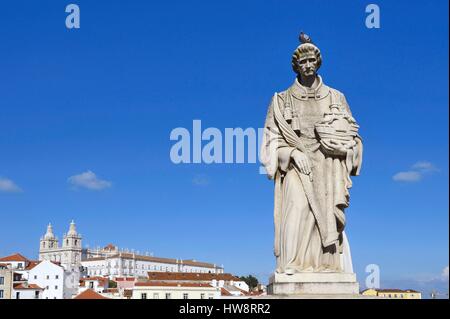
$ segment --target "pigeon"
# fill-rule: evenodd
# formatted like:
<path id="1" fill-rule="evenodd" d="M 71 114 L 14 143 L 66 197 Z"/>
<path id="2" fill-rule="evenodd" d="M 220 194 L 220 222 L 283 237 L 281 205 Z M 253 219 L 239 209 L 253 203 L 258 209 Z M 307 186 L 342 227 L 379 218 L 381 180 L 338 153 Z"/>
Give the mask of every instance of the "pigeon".
<path id="1" fill-rule="evenodd" d="M 312 43 L 312 41 L 310 37 L 306 34 L 303 32 L 301 32 L 299 38 L 299 39 L 302 44 L 305 43 Z"/>

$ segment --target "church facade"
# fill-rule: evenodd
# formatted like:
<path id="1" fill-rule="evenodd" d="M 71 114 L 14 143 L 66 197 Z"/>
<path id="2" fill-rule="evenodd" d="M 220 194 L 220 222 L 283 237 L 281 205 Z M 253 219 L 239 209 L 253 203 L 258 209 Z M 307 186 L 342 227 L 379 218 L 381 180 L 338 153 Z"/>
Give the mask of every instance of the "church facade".
<path id="1" fill-rule="evenodd" d="M 201 273 L 220 274 L 224 273 L 223 265 L 221 266 L 211 263 L 203 262 L 192 259 L 179 259 L 155 257 L 147 254 L 143 255 L 131 251 L 120 249 L 117 246 L 110 244 L 103 248 L 92 249 L 82 248 L 82 236 L 77 232 L 74 220 L 70 224 L 68 232 L 64 235 L 61 243 L 53 232 L 52 224 L 48 224 L 46 234 L 40 239 L 39 260 L 47 260 L 61 265 L 68 271 L 78 271 L 81 275 L 88 276 L 107 276 L 111 278 L 118 277 L 146 277 L 148 272 L 170 272 Z"/>
<path id="2" fill-rule="evenodd" d="M 82 245 L 82 237 L 76 230 L 76 226 L 73 220 L 70 224 L 68 232 L 63 235 L 63 239 L 60 244 L 58 238 L 54 235 L 52 226 L 50 223 L 47 227 L 47 231 L 44 236 L 40 238 L 39 259 L 40 261 L 44 260 L 59 263 L 67 270 L 74 269 L 80 269 L 83 252 Z"/>

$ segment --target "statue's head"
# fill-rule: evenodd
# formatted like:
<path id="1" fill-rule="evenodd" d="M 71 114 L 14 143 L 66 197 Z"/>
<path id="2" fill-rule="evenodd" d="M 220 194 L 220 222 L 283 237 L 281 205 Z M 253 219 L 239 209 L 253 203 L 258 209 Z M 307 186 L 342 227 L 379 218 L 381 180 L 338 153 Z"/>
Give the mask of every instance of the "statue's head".
<path id="1" fill-rule="evenodd" d="M 316 74 L 322 63 L 322 59 L 320 51 L 318 47 L 313 44 L 309 36 L 308 36 L 302 32 L 299 38 L 301 43 L 294 52 L 292 58 L 292 66 L 294 71 L 301 77 L 311 76 Z"/>

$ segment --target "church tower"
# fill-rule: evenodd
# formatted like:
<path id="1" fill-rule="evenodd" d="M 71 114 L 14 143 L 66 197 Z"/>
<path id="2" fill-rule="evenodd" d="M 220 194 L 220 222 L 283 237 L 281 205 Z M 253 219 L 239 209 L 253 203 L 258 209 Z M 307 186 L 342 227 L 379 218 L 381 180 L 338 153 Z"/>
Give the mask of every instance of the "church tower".
<path id="1" fill-rule="evenodd" d="M 40 258 L 38 259 L 42 260 L 41 255 L 45 252 L 51 251 L 58 248 L 58 240 L 54 235 L 52 226 L 49 222 L 46 233 L 40 240 L 40 245 L 39 254 Z"/>
<path id="2" fill-rule="evenodd" d="M 63 254 L 62 263 L 70 267 L 76 267 L 80 266 L 81 262 L 82 246 L 82 239 L 81 235 L 77 233 L 75 224 L 73 220 L 72 221 L 67 234 L 64 234 L 62 245 Z"/>
<path id="3" fill-rule="evenodd" d="M 47 260 L 61 264 L 66 270 L 77 269 L 81 266 L 82 248 L 81 235 L 77 233 L 74 221 L 72 221 L 70 225 L 69 230 L 63 237 L 62 245 L 59 245 L 58 241 L 53 232 L 52 224 L 47 225 L 47 231 L 44 236 L 40 238 L 39 260 Z"/>

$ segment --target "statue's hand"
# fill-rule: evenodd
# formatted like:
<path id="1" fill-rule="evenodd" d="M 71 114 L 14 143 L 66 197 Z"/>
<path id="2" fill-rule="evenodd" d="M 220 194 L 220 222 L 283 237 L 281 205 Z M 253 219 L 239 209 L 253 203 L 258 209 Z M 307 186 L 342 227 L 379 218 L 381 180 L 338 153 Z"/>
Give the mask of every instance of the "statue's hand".
<path id="1" fill-rule="evenodd" d="M 294 150 L 291 155 L 292 158 L 295 164 L 302 174 L 308 175 L 311 174 L 311 167 L 310 162 L 308 158 L 305 154 L 298 150 Z"/>

